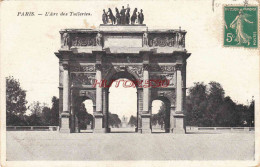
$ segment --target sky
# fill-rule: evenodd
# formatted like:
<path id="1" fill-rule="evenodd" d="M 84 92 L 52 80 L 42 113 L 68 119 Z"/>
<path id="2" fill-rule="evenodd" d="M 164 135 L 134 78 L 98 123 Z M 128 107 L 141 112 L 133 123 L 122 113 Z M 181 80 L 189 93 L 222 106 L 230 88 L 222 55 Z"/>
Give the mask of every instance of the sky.
<path id="1" fill-rule="evenodd" d="M 121 10 L 121 6 L 129 4 L 132 9 L 136 7 L 144 10 L 144 22 L 148 27 L 148 29 L 178 29 L 181 25 L 181 28 L 187 31 L 186 40 L 186 49 L 191 55 L 187 62 L 187 87 L 192 86 L 194 82 L 203 82 L 206 84 L 212 81 L 218 82 L 223 86 L 226 96 L 230 96 L 233 100 L 239 103 L 247 104 L 247 100 L 251 100 L 252 96 L 258 97 L 259 83 L 259 54 L 257 49 L 246 49 L 237 47 L 229 48 L 223 47 L 223 11 L 222 4 L 217 1 L 213 13 L 211 1 L 195 1 L 151 1 L 147 2 L 143 1 L 111 1 L 107 2 L 97 1 L 80 1 L 74 2 L 68 1 L 65 3 L 59 1 L 55 2 L 16 1 L 10 2 L 3 1 L 1 5 L 1 70 L 2 84 L 3 82 L 3 77 L 12 76 L 20 81 L 21 87 L 27 91 L 27 98 L 29 104 L 36 100 L 51 105 L 51 100 L 52 96 L 58 96 L 58 82 L 59 76 L 58 59 L 54 54 L 60 48 L 60 37 L 59 30 L 67 28 L 98 28 L 101 23 L 102 10 L 109 7 L 113 10 L 116 6 Z M 121 118 L 123 115 L 130 116 L 136 112 L 136 89 L 132 88 L 111 88 L 110 93 L 110 111 L 117 113 Z M 91 13 L 91 16 L 44 16 L 45 12 L 86 12 Z M 29 12 L 27 11 L 35 12 L 35 16 L 26 16 L 28 17 L 17 16 L 18 12 Z M 159 107 L 161 102 L 156 102 L 153 106 L 155 112 Z M 87 110 L 91 112 L 92 106 L 88 103 Z"/>

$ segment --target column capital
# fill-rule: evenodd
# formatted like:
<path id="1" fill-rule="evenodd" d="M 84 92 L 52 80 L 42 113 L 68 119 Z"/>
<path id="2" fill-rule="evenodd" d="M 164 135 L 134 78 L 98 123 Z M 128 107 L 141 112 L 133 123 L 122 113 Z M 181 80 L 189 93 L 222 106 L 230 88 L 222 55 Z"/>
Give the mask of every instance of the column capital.
<path id="1" fill-rule="evenodd" d="M 62 65 L 64 70 L 68 70 L 69 66 L 69 63 L 67 61 L 63 61 L 65 62 L 62 62 Z"/>
<path id="2" fill-rule="evenodd" d="M 102 64 L 98 63 L 99 64 L 95 64 L 95 66 L 96 70 L 97 70 L 101 71 L 102 69 Z"/>
<path id="3" fill-rule="evenodd" d="M 176 72 L 178 70 L 182 70 L 183 66 L 182 64 L 176 64 L 175 67 Z"/>
<path id="4" fill-rule="evenodd" d="M 175 109 L 177 107 L 175 105 L 171 105 L 170 108 L 171 109 Z"/>
<path id="5" fill-rule="evenodd" d="M 143 70 L 149 71 L 149 69 L 150 65 L 146 63 L 144 64 L 143 65 Z"/>

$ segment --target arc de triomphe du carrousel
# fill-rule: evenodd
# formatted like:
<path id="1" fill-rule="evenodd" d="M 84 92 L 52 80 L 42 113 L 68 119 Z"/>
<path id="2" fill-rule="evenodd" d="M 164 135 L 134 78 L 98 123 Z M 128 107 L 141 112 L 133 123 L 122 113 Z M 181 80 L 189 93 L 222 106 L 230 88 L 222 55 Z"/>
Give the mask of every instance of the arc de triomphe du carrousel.
<path id="1" fill-rule="evenodd" d="M 126 78 L 133 81 L 137 90 L 137 104 L 136 108 L 137 124 L 136 132 L 145 133 L 151 133 L 151 105 L 153 100 L 159 100 L 163 101 L 166 107 L 165 131 L 171 133 L 185 133 L 185 108 L 186 86 L 186 60 L 190 55 L 185 48 L 185 37 L 186 31 L 180 29 L 150 29 L 144 24 L 132 22 L 126 19 L 124 24 L 118 22 L 118 18 L 111 19 L 103 14 L 103 23 L 96 29 L 66 29 L 60 31 L 61 37 L 61 48 L 55 53 L 59 60 L 59 97 L 60 101 L 59 105 L 60 119 L 60 132 L 69 133 L 79 132 L 79 123 L 78 113 L 80 104 L 89 98 L 93 103 L 93 114 L 94 118 L 93 125 L 93 133 L 106 133 L 110 132 L 108 123 L 109 93 L 109 84 L 114 81 L 121 78 Z M 157 84 L 157 81 L 167 81 L 166 84 Z M 115 24 L 108 24 L 109 19 Z M 147 81 L 151 84 L 147 86 Z"/>

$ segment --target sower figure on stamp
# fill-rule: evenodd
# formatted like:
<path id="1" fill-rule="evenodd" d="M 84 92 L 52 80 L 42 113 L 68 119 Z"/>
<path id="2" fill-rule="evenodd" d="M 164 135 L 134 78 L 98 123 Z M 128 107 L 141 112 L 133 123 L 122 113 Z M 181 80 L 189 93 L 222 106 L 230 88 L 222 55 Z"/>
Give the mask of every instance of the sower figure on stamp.
<path id="1" fill-rule="evenodd" d="M 121 24 L 121 18 L 118 8 L 115 8 L 116 12 L 116 23 L 117 25 Z"/>
<path id="2" fill-rule="evenodd" d="M 106 11 L 105 13 L 105 9 L 103 9 L 102 19 L 103 23 L 103 24 L 107 24 L 108 20 L 108 19 L 107 16 L 108 18 Z"/>
<path id="3" fill-rule="evenodd" d="M 122 8 L 120 12 L 121 18 L 121 24 L 125 24 L 125 10 L 123 5 Z"/>
<path id="4" fill-rule="evenodd" d="M 231 28 L 236 30 L 236 36 L 235 41 L 239 42 L 237 44 L 237 45 L 241 45 L 241 43 L 248 43 L 248 45 L 250 45 L 250 41 L 252 38 L 251 36 L 247 35 L 244 31 L 244 23 L 246 22 L 251 24 L 254 23 L 248 20 L 247 19 L 248 16 L 251 16 L 247 14 L 244 14 L 242 9 L 240 9 L 239 13 L 230 25 Z"/>

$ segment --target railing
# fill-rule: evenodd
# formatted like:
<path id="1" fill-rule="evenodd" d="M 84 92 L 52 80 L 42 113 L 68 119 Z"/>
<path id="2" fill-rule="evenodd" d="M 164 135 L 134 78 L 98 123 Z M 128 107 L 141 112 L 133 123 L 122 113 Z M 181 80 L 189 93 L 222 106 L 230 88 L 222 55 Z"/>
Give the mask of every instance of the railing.
<path id="1" fill-rule="evenodd" d="M 8 131 L 55 131 L 59 130 L 59 126 L 7 126 L 6 129 Z"/>
<path id="2" fill-rule="evenodd" d="M 255 128 L 253 127 L 200 127 L 190 126 L 186 126 L 186 131 L 191 132 L 244 132 L 255 131 Z"/>

